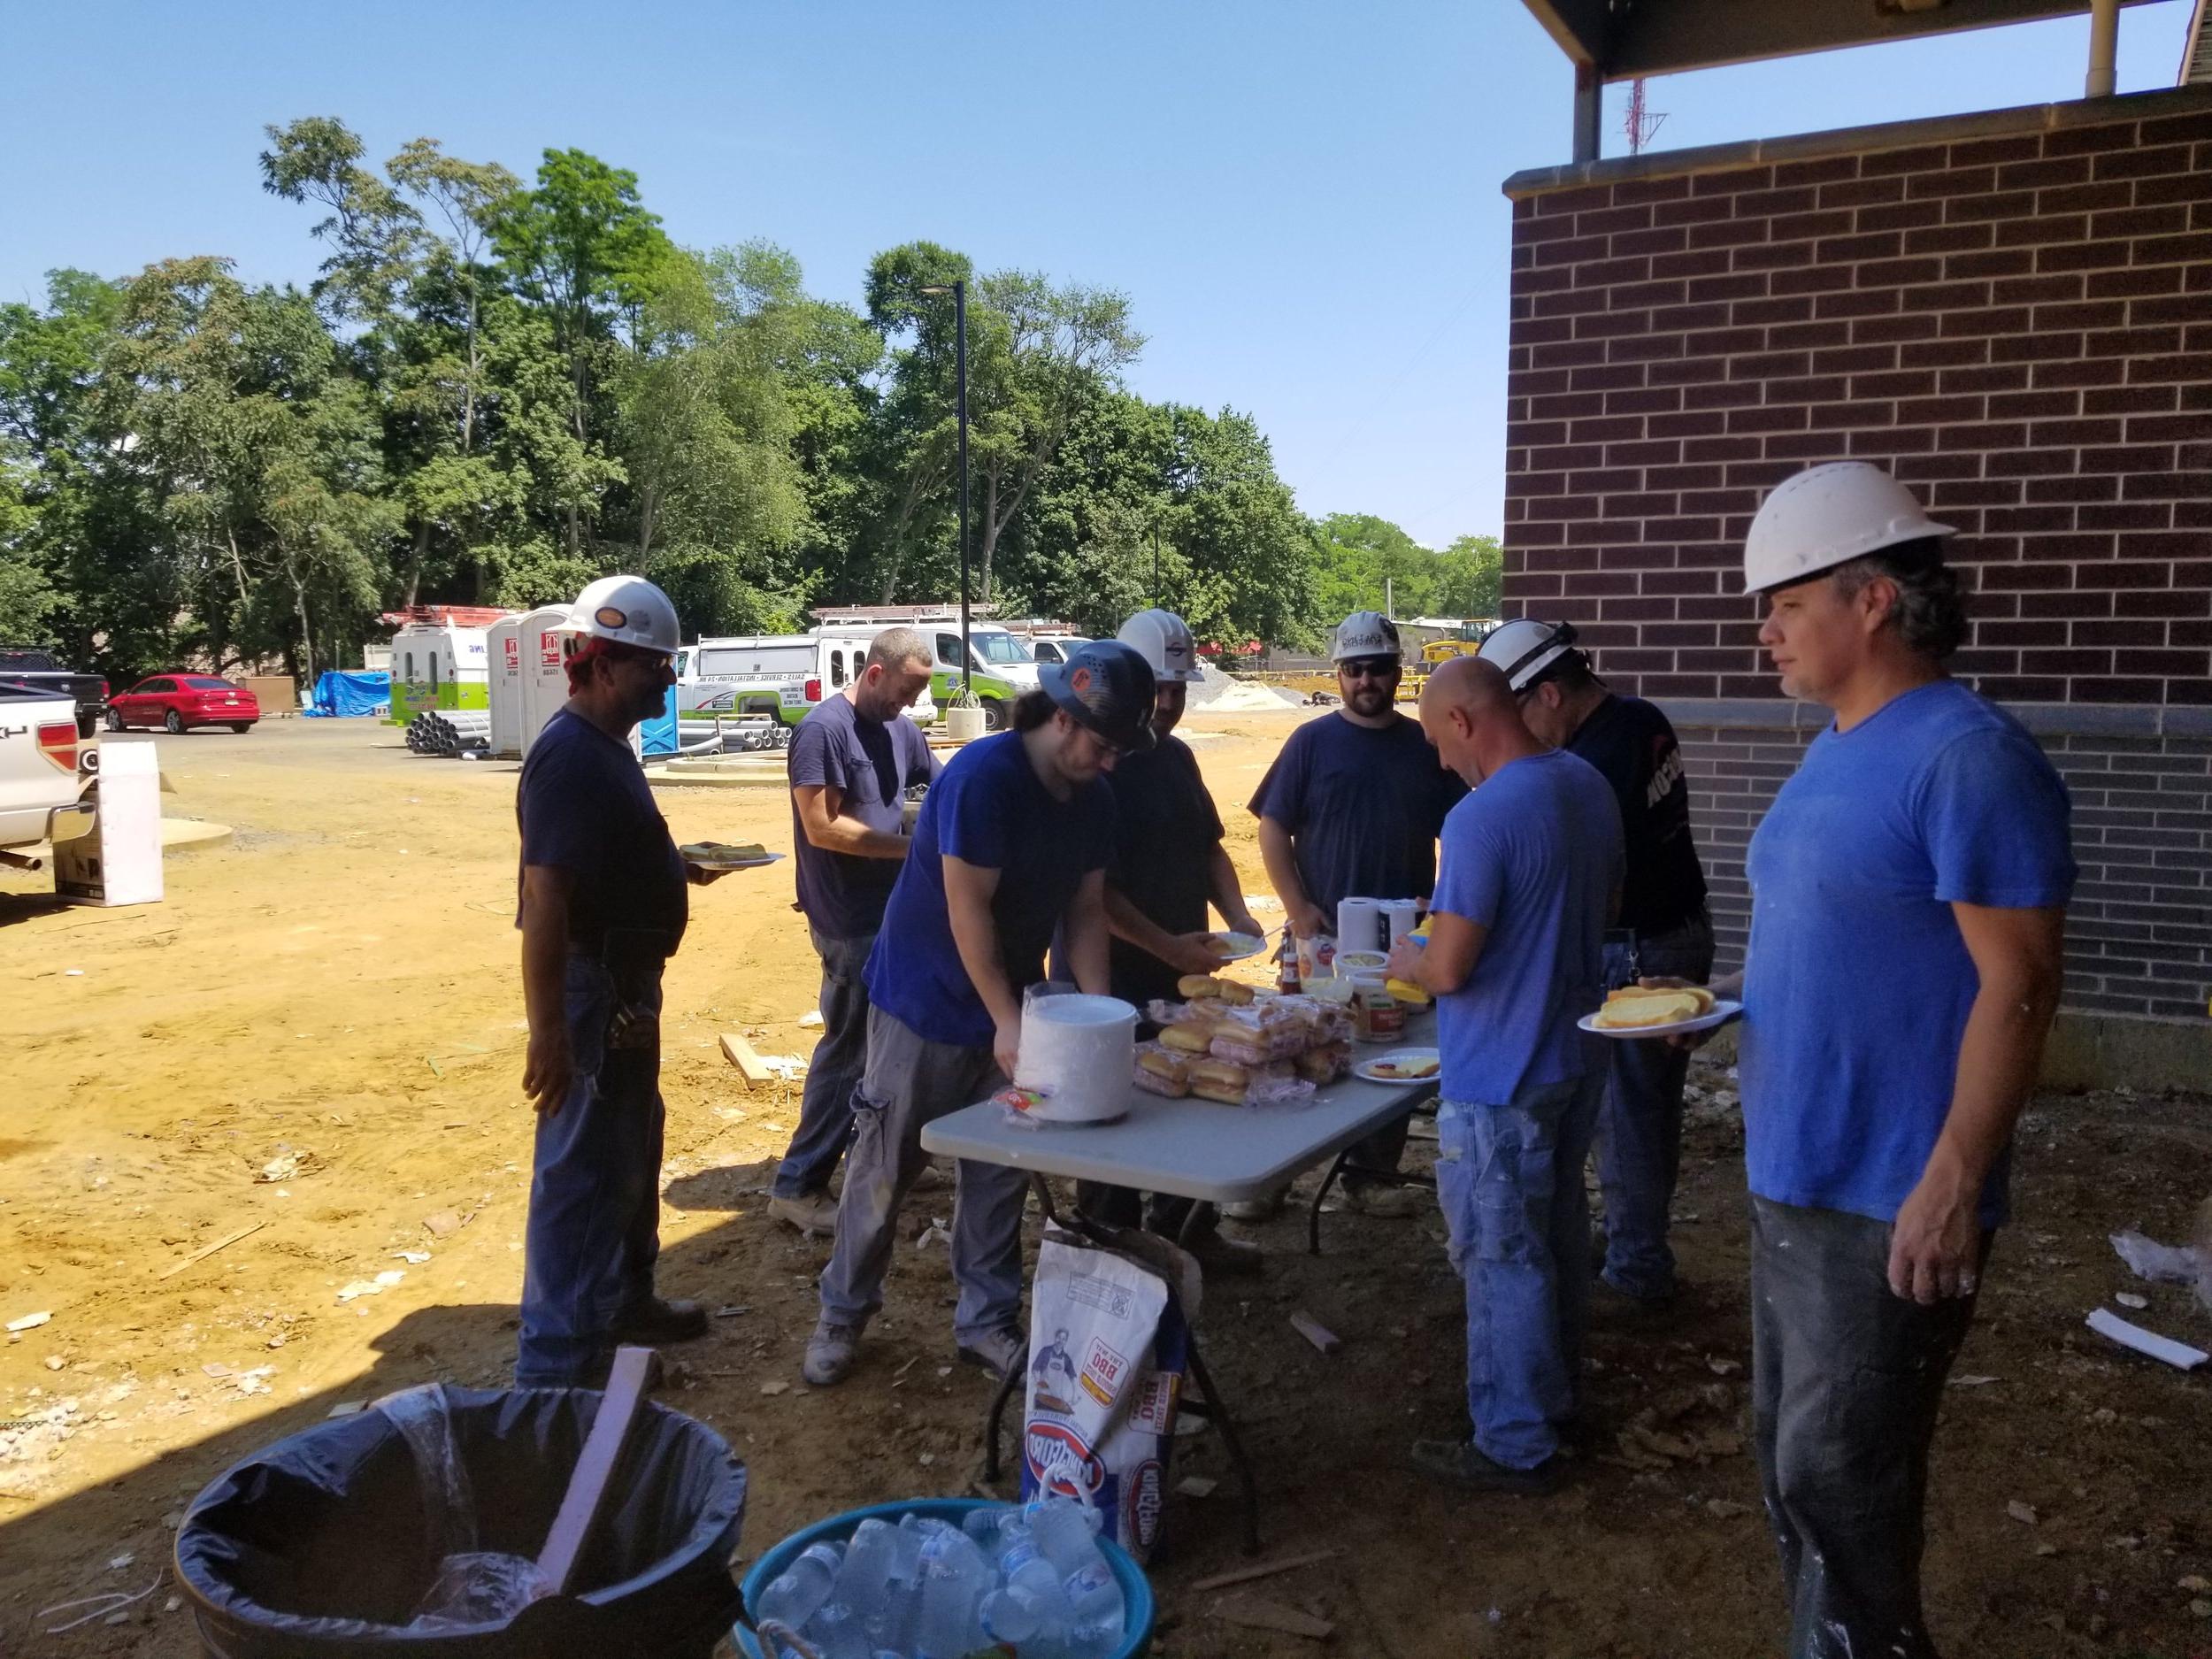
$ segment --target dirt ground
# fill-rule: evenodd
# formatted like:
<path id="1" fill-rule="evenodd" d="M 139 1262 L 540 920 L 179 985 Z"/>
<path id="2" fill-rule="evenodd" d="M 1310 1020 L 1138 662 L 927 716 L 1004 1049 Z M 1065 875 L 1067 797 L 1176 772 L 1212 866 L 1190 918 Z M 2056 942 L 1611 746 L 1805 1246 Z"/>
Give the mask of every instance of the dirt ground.
<path id="1" fill-rule="evenodd" d="M 0 873 L 0 1323 L 48 1310 L 51 1320 L 0 1345 L 0 1654 L 173 1655 L 198 1651 L 164 1571 L 180 1509 L 229 1462 L 349 1402 L 430 1379 L 500 1384 L 511 1359 L 532 1118 L 521 1102 L 511 766 L 417 759 L 388 726 L 291 721 L 160 741 L 174 812 L 234 826 L 231 843 L 171 858 L 165 903 L 111 912 L 54 908 L 35 878 Z M 1265 1555 L 1336 1552 L 1250 1592 L 1333 1621 L 1334 1650 L 1389 1658 L 1746 1659 L 1778 1651 L 1783 1614 L 1743 1435 L 1747 1347 L 1740 1120 L 1724 1067 L 1698 1070 L 1678 1224 L 1689 1295 L 1656 1330 L 1598 1324 L 1586 1379 L 1596 1436 L 1573 1481 L 1548 1499 L 1477 1501 L 1424 1485 L 1405 1462 L 1410 1440 L 1464 1432 L 1463 1317 L 1439 1222 L 1331 1217 L 1317 1259 L 1295 1215 L 1250 1231 L 1270 1251 L 1266 1278 L 1210 1301 L 1202 1334 L 1260 1470 Z M 2018 1222 L 2004 1235 L 1940 1433 L 1930 1517 L 1929 1602 L 1947 1652 L 2013 1655 L 2212 1654 L 2212 1541 L 2209 1382 L 2127 1356 L 2082 1328 L 2083 1315 L 2124 1288 L 2147 1296 L 2153 1327 L 2212 1346 L 2212 1320 L 2178 1289 L 2130 1282 L 2105 1236 L 2130 1225 L 2173 1240 L 2212 1186 L 2212 1101 L 2112 1094 L 2039 1099 L 2021 1146 Z M 664 1397 L 728 1435 L 751 1471 L 747 1559 L 804 1522 L 861 1502 L 967 1490 L 987 1385 L 950 1362 L 949 1272 L 942 1249 L 902 1248 L 863 1364 L 843 1388 L 812 1392 L 796 1379 L 825 1246 L 769 1223 L 764 1182 L 796 1113 L 792 1087 L 748 1092 L 715 1040 L 741 1030 L 765 1054 L 804 1054 L 816 975 L 785 863 L 695 894 L 692 931 L 667 979 L 663 1287 L 726 1310 Z M 1159 1653 L 1240 1656 L 1310 1651 L 1316 1644 L 1225 1623 L 1192 1581 L 1243 1563 L 1219 1440 L 1182 1440 L 1176 1471 L 1221 1478 L 1211 1496 L 1169 1505 Z M 685 787 L 663 795 L 677 836 L 790 843 L 780 789 Z M 1244 800 L 1298 713 L 1193 718 L 1204 771 L 1224 806 Z M 56 1602 L 154 1585 L 120 1619 L 49 1636 Z M 1254 889 L 1266 890 L 1248 818 L 1231 810 L 1233 851 Z M 1286 1323 L 1300 1309 L 1343 1337 L 1325 1358 Z M 949 1207 L 949 1193 L 918 1201 L 910 1233 Z M 383 1271 L 404 1275 L 376 1294 L 340 1295 Z M 187 1266 L 192 1254 L 254 1224 L 259 1230 Z"/>

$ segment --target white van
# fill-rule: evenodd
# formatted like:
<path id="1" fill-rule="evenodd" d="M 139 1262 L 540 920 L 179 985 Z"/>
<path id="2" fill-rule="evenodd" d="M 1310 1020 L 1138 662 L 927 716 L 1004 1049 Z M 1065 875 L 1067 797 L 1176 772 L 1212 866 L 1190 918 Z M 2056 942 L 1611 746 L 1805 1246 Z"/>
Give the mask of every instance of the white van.
<path id="1" fill-rule="evenodd" d="M 1012 703 L 1023 692 L 1037 687 L 1036 667 L 1026 645 L 1005 627 L 971 620 L 968 680 L 985 712 L 988 729 L 995 731 L 1005 727 Z M 957 618 L 951 620 L 925 620 L 905 625 L 879 622 L 826 624 L 815 630 L 815 636 L 849 655 L 849 672 L 857 672 L 874 637 L 890 626 L 913 626 L 932 645 L 932 678 L 923 703 L 933 710 L 949 703 L 960 689 L 963 678 Z"/>
<path id="2" fill-rule="evenodd" d="M 879 629 L 860 630 L 857 638 L 829 637 L 833 629 L 805 634 L 708 638 L 679 650 L 676 656 L 679 714 L 724 714 L 767 717 L 794 727 L 824 698 L 846 686 L 864 667 L 868 644 Z M 907 713 L 920 725 L 934 720 L 938 711 L 928 687 Z"/>

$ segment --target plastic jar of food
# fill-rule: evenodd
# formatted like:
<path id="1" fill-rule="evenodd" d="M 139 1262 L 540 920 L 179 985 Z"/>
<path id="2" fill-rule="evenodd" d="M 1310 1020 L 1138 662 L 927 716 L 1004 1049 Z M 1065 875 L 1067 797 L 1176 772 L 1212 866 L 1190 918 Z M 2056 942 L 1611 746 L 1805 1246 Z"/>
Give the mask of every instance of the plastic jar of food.
<path id="1" fill-rule="evenodd" d="M 1370 1044 L 1394 1041 L 1402 1037 L 1405 1025 L 1405 1010 L 1388 991 L 1385 975 L 1367 974 L 1355 977 L 1352 1005 L 1355 1040 Z"/>

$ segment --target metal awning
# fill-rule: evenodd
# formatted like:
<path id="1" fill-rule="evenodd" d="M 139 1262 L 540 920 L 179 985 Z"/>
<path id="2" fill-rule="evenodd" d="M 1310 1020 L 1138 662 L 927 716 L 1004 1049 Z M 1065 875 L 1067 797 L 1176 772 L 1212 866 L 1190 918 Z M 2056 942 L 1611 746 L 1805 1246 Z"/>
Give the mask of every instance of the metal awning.
<path id="1" fill-rule="evenodd" d="M 1744 62 L 2092 12 L 2089 96 L 2112 93 L 2112 59 L 2118 7 L 2149 0 L 1522 0 L 1570 60 L 1575 71 L 1574 160 L 1582 163 L 1598 158 L 1601 88 L 1604 84 Z M 2197 26 L 2192 32 L 2193 58 L 2200 65 L 2212 52 L 2200 42 L 2207 0 L 2197 0 Z"/>
<path id="2" fill-rule="evenodd" d="M 2200 84 L 2212 86 L 2212 0 L 2195 0 L 2192 19 L 2186 37 L 2177 83 L 2181 85 Z"/>
<path id="3" fill-rule="evenodd" d="M 1523 0 L 1528 9 L 1576 66 L 1593 68 L 1601 81 L 1623 81 L 1743 62 L 2089 12 L 2092 0 Z M 2119 0 L 2122 4 L 2145 4 L 2147 0 Z"/>

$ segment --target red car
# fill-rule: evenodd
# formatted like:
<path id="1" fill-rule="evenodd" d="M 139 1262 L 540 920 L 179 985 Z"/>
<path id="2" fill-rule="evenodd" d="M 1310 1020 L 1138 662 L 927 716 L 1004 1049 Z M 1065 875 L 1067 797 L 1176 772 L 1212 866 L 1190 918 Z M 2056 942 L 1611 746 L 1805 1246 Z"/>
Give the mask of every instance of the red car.
<path id="1" fill-rule="evenodd" d="M 222 679 L 204 675 L 179 673 L 145 679 L 127 692 L 111 696 L 105 718 L 108 730 L 118 732 L 132 727 L 160 726 L 173 734 L 192 727 L 227 725 L 242 733 L 261 718 L 257 701 L 251 690 Z"/>

